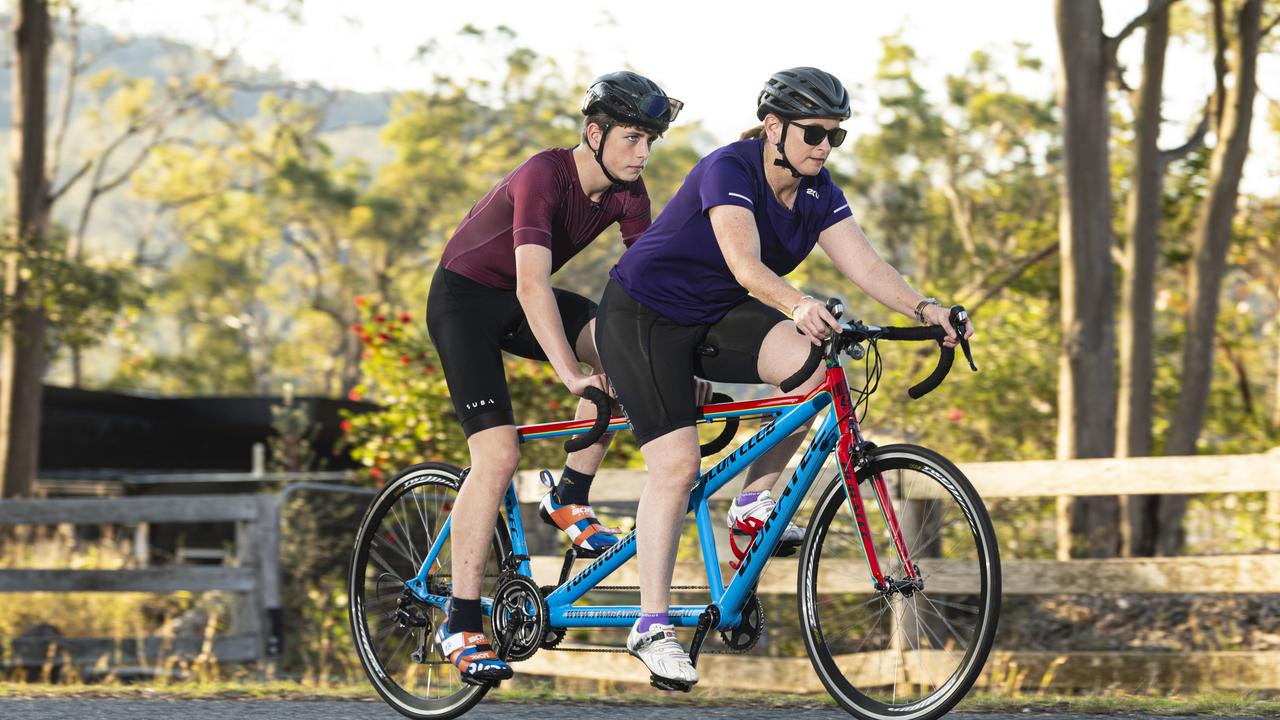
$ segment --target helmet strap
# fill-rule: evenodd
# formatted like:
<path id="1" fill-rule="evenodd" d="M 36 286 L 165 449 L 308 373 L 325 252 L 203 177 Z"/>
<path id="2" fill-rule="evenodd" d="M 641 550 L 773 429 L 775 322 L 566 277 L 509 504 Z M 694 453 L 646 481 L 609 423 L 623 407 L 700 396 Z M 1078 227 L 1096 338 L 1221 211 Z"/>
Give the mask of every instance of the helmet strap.
<path id="1" fill-rule="evenodd" d="M 601 137 L 594 154 L 595 159 L 606 177 L 614 186 L 620 186 L 625 183 L 613 175 L 608 169 L 603 161 L 602 155 L 607 136 L 614 123 L 610 122 L 605 124 L 602 129 Z"/>
<path id="2" fill-rule="evenodd" d="M 787 158 L 785 148 L 785 142 L 790 122 L 790 120 L 782 119 L 783 127 L 779 142 L 775 145 L 781 157 L 774 159 L 774 165 L 787 169 L 795 179 L 802 177 L 801 173 L 797 171 Z"/>

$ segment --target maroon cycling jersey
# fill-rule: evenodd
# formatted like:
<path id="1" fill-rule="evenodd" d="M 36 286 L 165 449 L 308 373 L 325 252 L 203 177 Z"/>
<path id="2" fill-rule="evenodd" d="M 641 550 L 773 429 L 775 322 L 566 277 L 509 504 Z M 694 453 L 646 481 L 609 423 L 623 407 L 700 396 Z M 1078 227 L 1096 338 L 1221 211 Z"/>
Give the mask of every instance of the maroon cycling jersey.
<path id="1" fill-rule="evenodd" d="M 589 244 L 612 223 L 619 222 L 624 243 L 629 247 L 650 224 L 650 203 L 643 181 L 639 179 L 608 191 L 596 204 L 582 190 L 571 148 L 552 148 L 535 154 L 509 174 L 469 211 L 445 247 L 441 263 L 445 268 L 484 285 L 498 289 L 514 289 L 516 285 L 515 247 L 526 244 L 542 245 L 552 251 L 552 274 Z"/>

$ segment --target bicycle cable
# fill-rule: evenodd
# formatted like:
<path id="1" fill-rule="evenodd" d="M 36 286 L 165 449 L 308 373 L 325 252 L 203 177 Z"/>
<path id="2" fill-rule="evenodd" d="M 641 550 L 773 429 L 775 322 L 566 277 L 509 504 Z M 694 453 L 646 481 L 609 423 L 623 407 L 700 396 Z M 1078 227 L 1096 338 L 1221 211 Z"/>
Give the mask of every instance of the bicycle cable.
<path id="1" fill-rule="evenodd" d="M 859 424 L 863 422 L 869 411 L 870 397 L 876 392 L 883 373 L 883 364 L 882 357 L 875 338 L 868 338 L 867 343 L 868 347 L 863 357 L 864 381 L 862 388 L 858 390 L 850 389 L 850 393 L 854 398 L 852 413 Z"/>

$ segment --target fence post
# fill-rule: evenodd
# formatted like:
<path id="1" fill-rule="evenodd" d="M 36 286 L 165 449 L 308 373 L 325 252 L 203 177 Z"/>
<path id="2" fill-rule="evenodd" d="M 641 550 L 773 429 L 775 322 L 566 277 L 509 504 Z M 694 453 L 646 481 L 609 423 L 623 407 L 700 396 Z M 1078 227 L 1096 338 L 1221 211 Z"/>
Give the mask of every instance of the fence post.
<path id="1" fill-rule="evenodd" d="M 276 494 L 258 496 L 258 522 L 261 538 L 258 561 L 258 585 L 261 591 L 260 612 L 264 621 L 261 636 L 268 678 L 274 675 L 277 663 L 283 649 L 283 618 L 281 605 L 280 550 L 280 518 L 283 496 Z"/>
<path id="2" fill-rule="evenodd" d="M 134 533 L 134 543 L 133 552 L 137 567 L 141 568 L 145 568 L 149 566 L 150 553 L 150 545 L 149 541 L 150 529 L 150 523 L 146 522 L 139 522 L 136 527 Z"/>
<path id="3" fill-rule="evenodd" d="M 237 521 L 235 527 L 235 538 L 237 565 L 241 568 L 255 568 L 255 580 L 252 591 L 237 594 L 232 605 L 232 634 L 237 635 L 249 635 L 258 639 L 256 646 L 256 660 L 263 662 L 265 649 L 262 643 L 262 623 L 260 618 L 262 589 L 259 550 L 262 536 L 261 529 L 262 525 L 261 506 L 258 504 L 258 517 L 250 521 Z"/>

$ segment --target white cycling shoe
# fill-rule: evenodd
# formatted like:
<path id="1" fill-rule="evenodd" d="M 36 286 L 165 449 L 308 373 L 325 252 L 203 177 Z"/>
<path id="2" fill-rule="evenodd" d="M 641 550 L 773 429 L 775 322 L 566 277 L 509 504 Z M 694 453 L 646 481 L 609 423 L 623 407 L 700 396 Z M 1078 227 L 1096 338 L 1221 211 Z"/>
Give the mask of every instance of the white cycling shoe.
<path id="1" fill-rule="evenodd" d="M 739 504 L 740 498 L 736 498 L 731 504 L 728 512 L 727 521 L 728 526 L 735 535 L 743 535 L 754 536 L 763 526 L 773 512 L 776 504 L 768 490 L 759 493 L 755 500 L 744 504 Z M 795 553 L 797 547 L 802 544 L 806 531 L 793 523 L 788 523 L 774 552 L 774 556 L 787 556 Z"/>
<path id="2" fill-rule="evenodd" d="M 637 632 L 637 623 L 632 626 L 626 643 L 627 651 L 642 661 L 651 672 L 651 683 L 659 689 L 688 692 L 699 679 L 699 675 L 686 652 L 676 638 L 673 624 L 653 624 L 646 633 Z"/>

